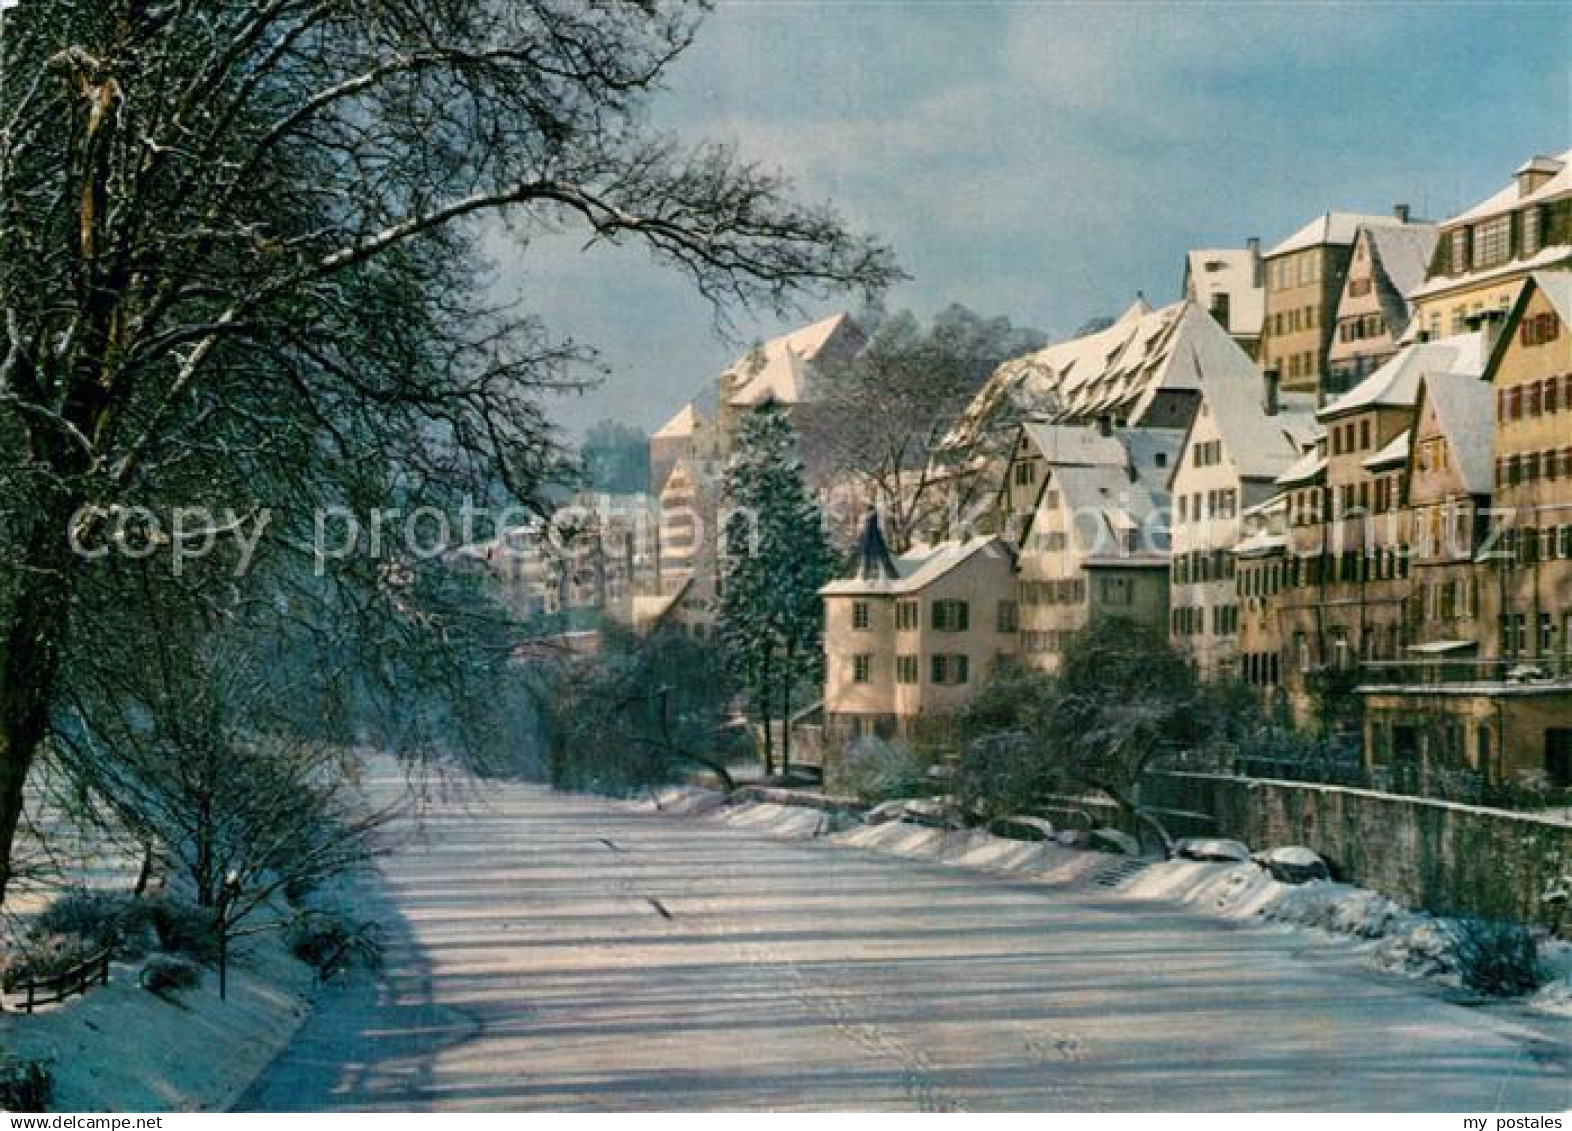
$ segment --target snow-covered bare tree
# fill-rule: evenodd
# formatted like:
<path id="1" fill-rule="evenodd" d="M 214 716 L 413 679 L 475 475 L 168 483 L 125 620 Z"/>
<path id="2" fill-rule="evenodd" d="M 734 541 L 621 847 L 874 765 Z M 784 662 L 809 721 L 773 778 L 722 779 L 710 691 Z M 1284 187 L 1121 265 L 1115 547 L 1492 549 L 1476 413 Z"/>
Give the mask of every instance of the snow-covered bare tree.
<path id="1" fill-rule="evenodd" d="M 0 667 L 0 902 L 27 773 L 50 726 L 75 655 L 93 647 L 92 609 L 139 600 L 117 573 L 72 548 L 134 547 L 164 556 L 193 542 L 220 549 L 153 582 L 220 617 L 283 618 L 343 653 L 382 661 L 411 635 L 443 628 L 420 610 L 419 555 L 346 553 L 319 579 L 306 561 L 320 508 L 451 506 L 461 496 L 531 498 L 561 459 L 539 407 L 540 390 L 580 379 L 586 356 L 521 311 L 488 306 L 478 224 L 500 216 L 522 252 L 537 233 L 575 231 L 591 242 L 640 244 L 715 302 L 787 307 L 806 292 L 882 286 L 896 271 L 886 249 L 849 233 L 830 210 L 797 204 L 783 178 L 714 145 L 686 146 L 650 127 L 647 97 L 699 27 L 694 6 L 648 2 L 586 5 L 573 0 L 29 0 L 0 13 Z M 202 507 L 233 519 L 145 537 L 174 507 Z"/>
<path id="2" fill-rule="evenodd" d="M 823 604 L 818 592 L 833 573 L 833 562 L 818 506 L 806 484 L 795 435 L 785 408 L 771 402 L 749 413 L 740 427 L 734 452 L 724 472 L 722 495 L 726 514 L 722 534 L 720 631 L 727 646 L 738 659 L 754 717 L 763 728 L 765 774 L 775 772 L 773 720 L 782 720 L 781 773 L 790 770 L 790 718 L 800 690 L 818 680 L 822 670 Z"/>
<path id="3" fill-rule="evenodd" d="M 1002 362 L 1041 347 L 1044 339 L 1037 331 L 1013 326 L 1006 317 L 986 318 L 953 304 L 924 327 L 914 315 L 903 311 L 880 320 L 867 347 L 849 361 L 827 368 L 814 399 L 801 407 L 798 422 L 811 478 L 821 487 L 848 482 L 856 485 L 862 502 L 880 508 L 892 549 L 903 553 L 933 517 L 943 492 L 933 457 L 938 446 L 986 378 Z"/>

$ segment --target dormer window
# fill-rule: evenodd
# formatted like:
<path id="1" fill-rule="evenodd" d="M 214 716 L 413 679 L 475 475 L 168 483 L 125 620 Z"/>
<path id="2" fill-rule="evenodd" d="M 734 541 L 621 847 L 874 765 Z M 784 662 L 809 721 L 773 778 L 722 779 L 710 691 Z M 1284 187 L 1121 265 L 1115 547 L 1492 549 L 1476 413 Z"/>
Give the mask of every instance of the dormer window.
<path id="1" fill-rule="evenodd" d="M 1511 216 L 1507 214 L 1485 221 L 1475 226 L 1473 235 L 1472 264 L 1475 269 L 1484 269 L 1503 263 L 1509 258 L 1510 246 Z"/>

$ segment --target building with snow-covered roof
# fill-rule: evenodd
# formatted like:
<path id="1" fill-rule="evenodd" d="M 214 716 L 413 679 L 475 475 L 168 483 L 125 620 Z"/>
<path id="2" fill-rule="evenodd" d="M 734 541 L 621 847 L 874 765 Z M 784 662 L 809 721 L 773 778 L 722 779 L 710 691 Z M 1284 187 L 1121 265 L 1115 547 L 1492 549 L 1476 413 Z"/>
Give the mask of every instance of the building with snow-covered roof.
<path id="1" fill-rule="evenodd" d="M 1430 374 L 1457 374 L 1477 380 L 1483 372 L 1488 341 L 1483 331 L 1432 342 L 1417 342 L 1405 347 L 1356 386 L 1317 410 L 1317 423 L 1325 432 L 1310 452 L 1279 476 L 1276 484 L 1288 494 L 1290 519 L 1286 584 L 1272 599 L 1288 652 L 1280 674 L 1294 706 L 1303 716 L 1324 700 L 1316 691 L 1355 677 L 1362 662 L 1399 659 L 1415 634 L 1404 608 L 1410 594 L 1411 517 L 1406 504 L 1415 410 L 1423 377 Z"/>
<path id="2" fill-rule="evenodd" d="M 1408 225 L 1408 206 L 1400 205 L 1388 216 L 1331 211 L 1317 217 L 1265 252 L 1265 299 L 1260 356 L 1263 368 L 1277 370 L 1285 390 L 1320 392 L 1326 370 L 1337 308 L 1359 230 Z"/>
<path id="3" fill-rule="evenodd" d="M 1257 380 L 1254 363 L 1207 310 L 1194 302 L 1178 302 L 1154 311 L 1139 299 L 1113 324 L 1101 330 L 1038 350 L 1002 364 L 981 388 L 943 442 L 939 459 L 951 472 L 954 510 L 965 518 L 991 508 L 1023 420 L 1127 429 L 1183 430 L 1194 415 L 1204 384 L 1214 376 Z"/>
<path id="4" fill-rule="evenodd" d="M 1182 292 L 1184 299 L 1208 311 L 1251 359 L 1258 356 L 1265 301 L 1264 268 L 1258 239 L 1251 238 L 1244 249 L 1198 249 L 1187 252 Z"/>
<path id="5" fill-rule="evenodd" d="M 792 407 L 810 400 L 825 368 L 851 361 L 867 344 L 866 335 L 849 314 L 841 313 L 758 344 L 728 367 L 719 378 L 718 406 L 715 424 L 717 448 L 723 456 L 729 452 L 744 413 L 769 402 Z"/>
<path id="6" fill-rule="evenodd" d="M 652 434 L 649 443 L 649 489 L 658 495 L 677 461 L 685 459 L 700 463 L 713 462 L 715 445 L 712 425 L 695 404 L 689 403 Z"/>
<path id="7" fill-rule="evenodd" d="M 1416 553 L 1408 611 L 1415 637 L 1401 660 L 1367 666 L 1360 685 L 1367 764 L 1376 777 L 1425 790 L 1460 779 L 1491 787 L 1510 783 L 1572 788 L 1572 344 L 1572 271 L 1534 272 L 1523 284 L 1488 355 L 1483 381 L 1426 374 L 1421 385 L 1410 468 L 1412 517 Z"/>
<path id="8" fill-rule="evenodd" d="M 889 554 L 876 512 L 870 511 L 844 574 L 820 589 L 825 605 L 825 677 L 823 717 L 830 750 L 867 735 L 914 737 L 928 727 L 942 727 L 971 700 L 995 660 L 1015 652 L 1016 622 L 1012 549 L 999 538 L 990 536 L 917 547 L 899 557 Z"/>
<path id="9" fill-rule="evenodd" d="M 1411 295 L 1424 282 L 1439 230 L 1432 224 L 1413 223 L 1359 228 L 1334 316 L 1334 332 L 1329 351 L 1325 391 L 1332 395 L 1346 391 L 1395 353 L 1412 317 Z"/>
<path id="10" fill-rule="evenodd" d="M 1016 593 L 1019 612 L 1018 654 L 1022 661 L 1050 673 L 1057 670 L 1072 639 L 1095 620 L 1116 615 L 1164 631 L 1168 612 L 1169 512 L 1168 478 L 1185 434 L 1180 429 L 1116 429 L 1109 425 L 1026 423 L 1019 425 L 997 497 L 995 524 L 1016 547 Z"/>
<path id="11" fill-rule="evenodd" d="M 1518 168 L 1505 186 L 1471 207 L 1443 222 L 1427 276 L 1412 296 L 1419 328 L 1433 338 L 1463 331 L 1469 318 L 1484 311 L 1509 309 L 1530 273 L 1572 263 L 1572 149 L 1555 155 L 1532 157 Z"/>
<path id="12" fill-rule="evenodd" d="M 1169 622 L 1169 637 L 1176 649 L 1187 656 L 1206 679 L 1238 674 L 1239 606 L 1234 549 L 1246 532 L 1245 514 L 1277 494 L 1276 478 L 1298 460 L 1315 433 L 1313 396 L 1302 393 L 1280 393 L 1274 377 L 1249 379 L 1240 375 L 1208 382 L 1172 472 L 1172 552 Z"/>

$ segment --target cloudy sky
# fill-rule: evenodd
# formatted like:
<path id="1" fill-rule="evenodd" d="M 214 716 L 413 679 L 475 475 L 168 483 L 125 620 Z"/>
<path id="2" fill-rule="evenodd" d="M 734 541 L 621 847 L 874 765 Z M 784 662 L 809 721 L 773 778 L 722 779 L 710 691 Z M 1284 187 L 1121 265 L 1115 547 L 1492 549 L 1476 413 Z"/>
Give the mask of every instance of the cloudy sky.
<path id="1" fill-rule="evenodd" d="M 1176 298 L 1188 246 L 1238 246 L 1255 234 L 1268 246 L 1326 208 L 1380 212 L 1407 201 L 1418 215 L 1440 219 L 1498 188 L 1527 155 L 1572 147 L 1572 77 L 1568 57 L 1572 7 L 1561 2 L 1506 5 L 1133 4 L 1117 7 L 1053 3 L 722 2 L 672 72 L 654 115 L 659 126 L 736 143 L 744 153 L 788 170 L 808 197 L 832 200 L 851 222 L 892 242 L 911 278 L 890 299 L 926 315 L 954 301 L 1062 336 L 1095 315 L 1118 313 L 1140 290 L 1156 303 Z M 716 375 L 742 348 L 718 336 L 707 306 L 638 251 L 580 251 L 576 242 L 535 244 L 522 259 L 498 246 L 503 293 L 522 296 L 555 330 L 598 347 L 613 372 L 601 389 L 555 401 L 552 413 L 571 435 L 604 416 L 654 428 Z M 737 331 L 745 341 L 780 331 L 779 323 L 741 318 Z"/>

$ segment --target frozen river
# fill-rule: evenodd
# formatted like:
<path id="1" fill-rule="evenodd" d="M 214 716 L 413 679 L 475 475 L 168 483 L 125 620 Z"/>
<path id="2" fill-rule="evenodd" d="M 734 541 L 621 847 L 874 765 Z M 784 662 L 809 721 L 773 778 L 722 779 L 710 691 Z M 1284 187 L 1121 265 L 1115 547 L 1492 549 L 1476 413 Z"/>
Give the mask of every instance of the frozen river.
<path id="1" fill-rule="evenodd" d="M 1572 1100 L 1567 1047 L 1501 1016 L 1449 1003 L 1432 991 L 1361 971 L 1344 949 L 1079 888 L 1055 887 L 863 853 L 822 843 L 776 841 L 700 818 L 671 817 L 527 786 L 486 784 L 475 799 L 437 804 L 418 835 L 383 865 L 385 912 L 395 911 L 384 978 L 336 988 L 240 1106 L 247 1109 L 1073 1109 L 1351 1109 L 1564 1110 Z"/>

